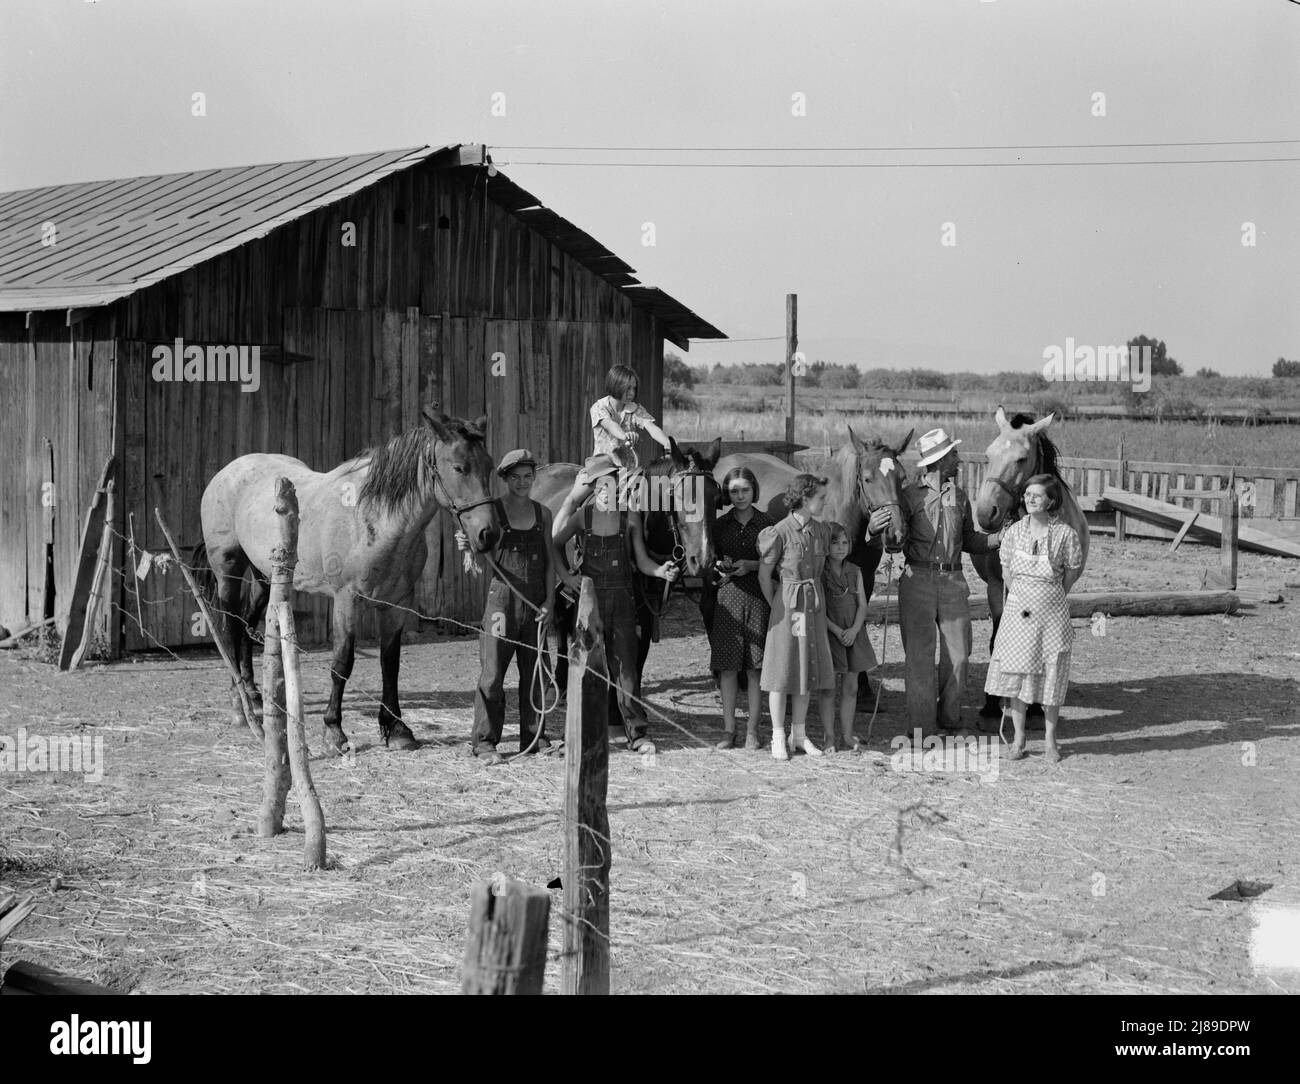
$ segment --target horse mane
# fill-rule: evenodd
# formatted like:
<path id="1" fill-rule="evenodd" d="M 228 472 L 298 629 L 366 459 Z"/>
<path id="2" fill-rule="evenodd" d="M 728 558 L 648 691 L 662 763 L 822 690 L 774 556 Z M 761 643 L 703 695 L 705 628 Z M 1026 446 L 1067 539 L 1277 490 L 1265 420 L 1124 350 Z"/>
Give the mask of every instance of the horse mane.
<path id="1" fill-rule="evenodd" d="M 1041 468 L 1040 473 L 1048 473 L 1064 483 L 1058 464 L 1058 448 L 1043 429 L 1036 434 Z M 1026 425 L 1033 424 L 1036 419 L 1030 414 L 1018 412 L 1010 420 L 1009 424 L 1012 429 L 1019 429 Z"/>
<path id="2" fill-rule="evenodd" d="M 426 488 L 432 484 L 432 463 L 437 436 L 430 426 L 420 424 L 395 436 L 385 444 L 368 449 L 357 460 L 370 458 L 369 474 L 360 491 L 361 500 L 390 514 L 405 512 L 413 504 L 426 498 Z M 482 443 L 484 434 L 468 423 L 458 419 L 446 419 L 445 425 L 467 441 Z"/>
<path id="3" fill-rule="evenodd" d="M 647 477 L 657 477 L 669 475 L 675 470 L 675 463 L 670 453 L 665 452 L 642 469 Z M 678 448 L 687 463 L 687 469 L 709 473 L 702 452 L 693 446 L 685 448 Z"/>

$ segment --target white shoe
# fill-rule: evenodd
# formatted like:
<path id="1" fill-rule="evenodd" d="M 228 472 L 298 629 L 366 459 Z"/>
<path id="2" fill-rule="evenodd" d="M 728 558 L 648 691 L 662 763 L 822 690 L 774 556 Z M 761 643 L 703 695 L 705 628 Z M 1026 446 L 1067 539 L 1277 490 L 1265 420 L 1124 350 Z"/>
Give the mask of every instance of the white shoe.
<path id="1" fill-rule="evenodd" d="M 805 754 L 811 757 L 823 757 L 823 752 L 811 739 L 805 738 L 802 747 Z"/>
<path id="2" fill-rule="evenodd" d="M 787 761 L 791 758 L 786 745 L 786 741 L 784 736 L 778 741 L 774 739 L 771 750 L 773 758 L 780 761 Z"/>

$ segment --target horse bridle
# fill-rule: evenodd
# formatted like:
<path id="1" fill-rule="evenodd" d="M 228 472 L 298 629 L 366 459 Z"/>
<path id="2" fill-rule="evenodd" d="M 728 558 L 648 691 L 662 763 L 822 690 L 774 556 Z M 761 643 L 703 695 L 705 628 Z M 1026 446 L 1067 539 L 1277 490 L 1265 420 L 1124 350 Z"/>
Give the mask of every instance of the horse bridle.
<path id="1" fill-rule="evenodd" d="M 902 519 L 902 506 L 899 502 L 891 501 L 875 505 L 871 504 L 867 489 L 867 484 L 860 471 L 858 473 L 857 484 L 859 505 L 869 521 L 876 510 L 883 508 L 891 508 L 898 509 L 900 522 Z M 897 460 L 897 454 L 891 452 L 891 456 Z"/>
<path id="2" fill-rule="evenodd" d="M 1023 501 L 1024 487 L 1013 488 L 1000 478 L 986 476 L 982 482 L 994 484 L 1003 490 L 1011 498 L 1011 514 L 1010 518 L 1013 522 L 1020 518 L 1020 509 Z M 1035 445 L 1035 466 L 1029 473 L 1028 477 L 1032 477 L 1039 472 L 1040 459 Z"/>
<path id="3" fill-rule="evenodd" d="M 453 515 L 459 528 L 464 532 L 464 525 L 461 517 L 465 513 L 481 505 L 494 503 L 495 497 L 489 496 L 459 506 L 451 495 L 438 469 L 435 450 L 434 461 L 431 466 L 433 477 L 433 482 L 435 497 L 440 486 L 444 499 L 443 503 Z"/>
<path id="4" fill-rule="evenodd" d="M 669 560 L 680 569 L 684 565 L 686 554 L 681 539 L 681 534 L 677 519 L 676 485 L 680 480 L 693 477 L 706 477 L 709 473 L 701 469 L 693 468 L 670 475 L 673 485 L 671 491 L 673 495 L 673 503 L 667 516 L 670 531 L 673 541 L 673 546 Z M 651 605 L 648 596 L 644 600 L 647 609 L 653 617 L 660 617 L 665 612 L 674 581 L 665 581 L 658 611 Z"/>

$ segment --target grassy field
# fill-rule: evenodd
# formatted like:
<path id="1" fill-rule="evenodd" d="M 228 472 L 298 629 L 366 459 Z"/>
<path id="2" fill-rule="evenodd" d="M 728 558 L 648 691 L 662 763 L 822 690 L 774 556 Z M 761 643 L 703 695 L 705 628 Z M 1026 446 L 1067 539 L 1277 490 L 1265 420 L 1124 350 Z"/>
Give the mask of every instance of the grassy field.
<path id="1" fill-rule="evenodd" d="M 1122 435 L 1127 458 L 1183 463 L 1262 466 L 1300 466 L 1300 427 L 1281 425 L 1260 427 L 1206 423 L 1087 419 L 1059 421 L 1052 426 L 1052 436 L 1065 456 L 1114 458 Z M 837 446 L 846 439 L 845 424 L 853 425 L 859 434 L 876 434 L 893 441 L 914 427 L 917 434 L 941 425 L 965 441 L 968 448 L 982 452 L 996 433 L 991 415 L 986 424 L 944 413 L 944 405 L 936 403 L 930 412 L 898 417 L 873 418 L 870 414 L 843 410 L 859 403 L 856 393 L 817 392 L 802 396 L 797 405 L 795 441 L 812 447 Z M 720 437 L 727 439 L 784 439 L 783 397 L 776 388 L 714 388 L 696 387 L 700 410 L 665 410 L 665 430 L 688 444 Z M 1007 398 L 1007 410 L 1028 409 L 1029 404 Z"/>

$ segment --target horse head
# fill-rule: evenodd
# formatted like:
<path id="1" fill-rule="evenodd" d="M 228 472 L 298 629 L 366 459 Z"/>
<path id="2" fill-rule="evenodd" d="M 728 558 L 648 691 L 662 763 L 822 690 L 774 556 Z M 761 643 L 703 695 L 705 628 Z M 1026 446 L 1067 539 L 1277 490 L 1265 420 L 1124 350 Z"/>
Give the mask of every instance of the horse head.
<path id="1" fill-rule="evenodd" d="M 981 531 L 994 532 L 1018 518 L 1025 482 L 1036 473 L 1054 472 L 1054 462 L 1050 463 L 1044 453 L 1052 444 L 1043 432 L 1055 418 L 1054 413 L 1035 421 L 1031 415 L 1018 413 L 1009 419 L 1000 405 L 994 416 L 1000 432 L 987 449 L 988 467 L 975 502 L 975 515 Z"/>
<path id="2" fill-rule="evenodd" d="M 903 547 L 906 535 L 906 523 L 902 508 L 902 493 L 905 477 L 900 457 L 911 441 L 915 430 L 911 430 L 895 449 L 874 437 L 864 442 L 848 427 L 856 463 L 854 480 L 857 503 L 864 519 L 869 519 L 872 513 L 879 508 L 888 508 L 892 517 L 884 533 L 885 544 L 891 551 Z"/>
<path id="3" fill-rule="evenodd" d="M 683 560 L 687 574 L 697 576 L 712 567 L 715 555 L 713 540 L 714 521 L 721 503 L 721 490 L 712 472 L 721 453 L 721 439 L 716 439 L 704 450 L 691 447 L 683 449 L 670 437 L 670 452 L 648 467 L 646 473 L 653 486 L 661 478 L 660 489 L 665 498 L 651 503 L 651 516 L 657 511 L 672 536 L 673 556 Z M 647 523 L 647 537 L 652 527 Z"/>
<path id="4" fill-rule="evenodd" d="M 434 496 L 452 515 L 469 540 L 470 548 L 477 553 L 491 550 L 501 535 L 494 511 L 491 480 L 494 466 L 485 446 L 486 415 L 469 422 L 425 409 L 423 415 L 436 440 L 432 444 L 429 465 L 432 472 Z"/>

